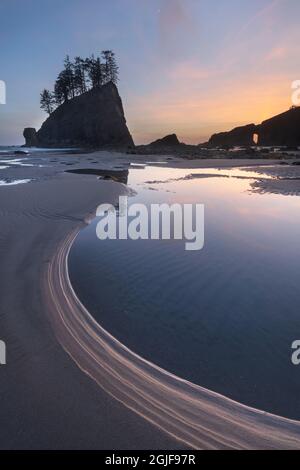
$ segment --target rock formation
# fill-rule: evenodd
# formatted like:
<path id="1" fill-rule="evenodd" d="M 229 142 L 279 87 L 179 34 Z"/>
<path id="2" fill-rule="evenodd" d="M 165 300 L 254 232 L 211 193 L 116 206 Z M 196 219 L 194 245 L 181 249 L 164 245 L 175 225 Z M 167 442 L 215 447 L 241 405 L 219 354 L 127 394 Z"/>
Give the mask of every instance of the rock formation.
<path id="1" fill-rule="evenodd" d="M 257 144 L 260 146 L 278 146 L 295 147 L 300 146 L 300 107 L 296 107 L 273 117 L 265 121 L 259 125 L 250 124 L 242 127 L 238 127 L 228 132 L 224 132 L 213 135 L 208 142 L 208 146 L 213 147 L 223 147 L 243 146 L 248 147 L 254 145 L 254 134 L 257 134 L 258 138 Z"/>
<path id="2" fill-rule="evenodd" d="M 41 129 L 37 132 L 31 128 L 24 129 L 24 135 L 27 146 L 52 147 L 93 147 L 100 148 L 104 146 L 119 147 L 127 147 L 134 146 L 133 140 L 127 127 L 122 102 L 116 86 L 111 81 L 102 87 L 93 89 L 64 103 L 55 110 L 42 125 Z"/>
<path id="3" fill-rule="evenodd" d="M 174 146 L 180 145 L 180 143 L 178 139 L 176 134 L 170 134 L 149 144 L 151 146 L 159 147 Z"/>
<path id="4" fill-rule="evenodd" d="M 263 122 L 259 127 L 258 132 L 258 144 L 262 146 L 300 146 L 300 106 L 289 110 Z"/>
<path id="5" fill-rule="evenodd" d="M 143 155 L 148 154 L 146 155 L 157 154 L 166 155 L 172 153 L 172 154 L 181 152 L 185 151 L 188 146 L 186 144 L 179 142 L 176 134 L 171 134 L 159 139 L 154 141 L 149 144 L 136 146 L 133 152 L 128 153 L 135 153 Z"/>
<path id="6" fill-rule="evenodd" d="M 35 128 L 25 128 L 23 134 L 23 135 L 25 139 L 25 147 L 38 147 L 38 140 L 36 130 Z"/>
<path id="7" fill-rule="evenodd" d="M 254 145 L 254 141 L 253 136 L 257 132 L 257 128 L 254 123 L 248 125 L 235 128 L 231 131 L 218 133 L 213 135 L 209 140 L 208 145 L 214 147 L 223 147 L 246 146 L 250 146 Z"/>

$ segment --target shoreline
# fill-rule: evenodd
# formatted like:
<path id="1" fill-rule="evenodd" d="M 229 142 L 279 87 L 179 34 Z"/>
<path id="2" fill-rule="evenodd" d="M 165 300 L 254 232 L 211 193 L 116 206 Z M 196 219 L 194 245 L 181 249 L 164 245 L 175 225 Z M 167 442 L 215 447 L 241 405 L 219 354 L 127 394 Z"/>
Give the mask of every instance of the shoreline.
<path id="1" fill-rule="evenodd" d="M 49 266 L 47 283 L 52 301 L 52 319 L 59 342 L 82 371 L 90 377 L 107 393 L 140 416 L 188 447 L 201 450 L 214 449 L 296 449 L 300 447 L 300 422 L 278 416 L 247 406 L 174 375 L 133 352 L 97 323 L 75 294 L 68 273 L 68 255 L 80 229 L 69 235 L 61 245 Z M 222 431 L 226 422 L 226 436 Z"/>
<path id="2" fill-rule="evenodd" d="M 124 407 L 100 389 L 87 375 L 82 373 L 57 341 L 49 319 L 48 306 L 44 296 L 44 274 L 59 245 L 70 232 L 84 226 L 88 217 L 92 215 L 100 202 L 113 202 L 127 189 L 112 181 L 99 181 L 94 177 L 61 173 L 57 175 L 53 169 L 51 178 L 26 184 L 1 188 L 0 211 L 2 218 L 0 245 L 1 260 L 0 273 L 2 281 L 0 285 L 1 304 L 0 319 L 1 339 L 6 342 L 7 362 L 0 370 L 1 403 L 0 419 L 5 426 L 0 427 L 0 449 L 87 449 L 103 449 L 107 450 L 124 449 L 178 449 L 178 443 Z"/>
<path id="3" fill-rule="evenodd" d="M 101 153 L 81 156 L 43 156 L 41 163 L 57 159 L 55 165 L 42 167 L 19 167 L 3 170 L 3 174 L 23 177 L 32 176 L 33 182 L 21 185 L 1 187 L 0 210 L 2 220 L 0 252 L 2 261 L 0 271 L 2 281 L 0 285 L 1 305 L 0 321 L 1 337 L 7 343 L 7 365 L 1 368 L 0 384 L 2 393 L 1 421 L 7 424 L 0 431 L 0 447 L 4 449 L 164 449 L 182 449 L 183 444 L 112 398 L 97 385 L 88 375 L 83 373 L 65 352 L 57 340 L 49 319 L 50 304 L 45 301 L 45 277 L 50 261 L 66 238 L 85 225 L 89 217 L 93 216 L 95 207 L 102 202 L 113 202 L 127 189 L 124 185 L 104 180 L 99 182 L 95 176 L 82 175 L 65 173 L 71 163 L 76 168 L 117 169 L 121 165 L 126 170 L 130 163 L 146 163 L 149 159 L 129 159 L 129 155 Z M 249 162 L 234 161 L 226 162 L 217 159 L 213 161 L 191 162 L 190 167 L 213 165 L 217 168 L 221 166 L 247 166 Z M 163 166 L 187 167 L 188 161 L 175 159 Z M 282 430 L 296 426 L 299 436 L 298 424 L 284 419 L 279 423 Z M 208 407 L 204 413 L 201 426 L 205 426 L 209 410 L 212 406 L 210 393 Z M 267 432 L 264 427 L 263 436 L 258 439 L 260 447 Z M 251 165 L 263 165 L 264 161 L 252 162 Z M 262 411 L 260 419 L 265 421 L 265 415 Z M 177 433 L 177 424 L 173 424 Z"/>

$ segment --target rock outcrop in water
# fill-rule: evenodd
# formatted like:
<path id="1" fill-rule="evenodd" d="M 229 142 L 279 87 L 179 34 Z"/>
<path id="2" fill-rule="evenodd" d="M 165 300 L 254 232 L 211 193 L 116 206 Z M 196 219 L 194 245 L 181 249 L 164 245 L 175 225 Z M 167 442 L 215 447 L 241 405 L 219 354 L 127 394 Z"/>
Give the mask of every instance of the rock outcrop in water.
<path id="1" fill-rule="evenodd" d="M 25 146 L 54 147 L 93 147 L 100 148 L 105 146 L 126 148 L 134 145 L 132 137 L 127 127 L 122 102 L 116 87 L 111 81 L 101 87 L 93 89 L 64 103 L 55 110 L 42 125 L 41 129 L 37 132 L 32 128 L 25 128 L 24 135 L 26 142 Z"/>
<path id="2" fill-rule="evenodd" d="M 26 143 L 25 144 L 26 147 L 37 147 L 38 145 L 38 140 L 36 130 L 35 128 L 25 128 L 23 134 Z"/>

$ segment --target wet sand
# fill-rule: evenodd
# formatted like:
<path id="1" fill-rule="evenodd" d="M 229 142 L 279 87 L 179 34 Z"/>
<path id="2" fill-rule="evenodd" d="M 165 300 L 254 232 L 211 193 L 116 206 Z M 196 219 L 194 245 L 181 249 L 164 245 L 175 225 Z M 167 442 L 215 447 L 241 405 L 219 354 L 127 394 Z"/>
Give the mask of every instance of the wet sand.
<path id="1" fill-rule="evenodd" d="M 7 365 L 0 367 L 1 411 L 0 448 L 6 449 L 172 449 L 190 446 L 199 448 L 244 447 L 256 448 L 281 447 L 300 448 L 299 423 L 260 413 L 230 402 L 198 387 L 196 396 L 190 397 L 190 385 L 181 382 L 183 399 L 166 401 L 166 387 L 170 387 L 172 398 L 178 397 L 177 378 L 166 379 L 165 372 L 154 369 L 158 376 L 153 375 L 152 365 L 147 365 L 134 355 L 139 364 L 132 362 L 132 354 L 118 345 L 122 360 L 122 369 L 128 381 L 125 387 L 137 387 L 131 395 L 129 404 L 123 397 L 129 392 L 116 386 L 107 373 L 107 363 L 114 378 L 117 371 L 114 339 L 108 335 L 111 343 L 102 342 L 98 325 L 89 325 L 81 309 L 73 310 L 75 301 L 67 281 L 66 258 L 72 237 L 94 214 L 98 203 L 116 201 L 120 193 L 128 191 L 125 186 L 112 181 L 100 181 L 93 175 L 68 174 L 63 171 L 72 168 L 127 168 L 131 160 L 136 164 L 144 160 L 139 156 L 115 155 L 104 153 L 89 155 L 44 157 L 40 160 L 44 167 L 19 167 L 2 171 L 23 179 L 32 178 L 33 182 L 16 186 L 1 186 L 0 191 L 1 229 L 0 234 L 1 265 L 0 302 L 0 337 L 7 344 Z M 218 161 L 198 161 L 201 166 L 210 168 L 225 165 L 247 166 L 249 162 Z M 174 159 L 167 164 L 196 168 L 196 161 L 187 162 Z M 93 357 L 86 346 L 93 338 Z M 173 415 L 172 424 L 164 418 L 171 410 Z M 108 361 L 103 369 L 103 346 Z M 157 385 L 149 387 L 149 381 Z M 102 331 L 107 342 L 107 333 Z M 98 354 L 102 355 L 100 364 Z M 152 407 L 149 414 L 149 402 Z"/>
<path id="2" fill-rule="evenodd" d="M 43 283 L 45 272 L 61 241 L 76 228 L 84 226 L 86 217 L 93 214 L 98 202 L 114 202 L 122 189 L 119 184 L 108 181 L 99 182 L 95 177 L 64 174 L 52 178 L 27 184 L 0 188 L 1 225 L 0 238 L 1 261 L 0 270 L 1 281 L 0 286 L 1 309 L 0 320 L 0 336 L 7 344 L 7 365 L 0 367 L 1 406 L 0 411 L 0 449 L 114 449 L 177 448 L 178 444 L 117 402 L 104 392 L 85 374 L 81 371 L 60 346 L 49 321 L 49 305 L 45 303 L 44 290 L 48 288 Z"/>

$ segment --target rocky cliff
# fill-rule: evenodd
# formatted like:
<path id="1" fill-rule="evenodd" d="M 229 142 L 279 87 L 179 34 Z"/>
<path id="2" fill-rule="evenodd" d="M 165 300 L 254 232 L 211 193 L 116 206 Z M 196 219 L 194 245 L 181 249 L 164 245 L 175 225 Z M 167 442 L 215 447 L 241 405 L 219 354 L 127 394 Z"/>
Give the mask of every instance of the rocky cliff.
<path id="1" fill-rule="evenodd" d="M 288 111 L 275 116 L 272 118 L 265 121 L 259 126 L 258 133 L 258 144 L 262 146 L 300 146 L 300 109 L 299 107 L 293 108 Z"/>
<path id="2" fill-rule="evenodd" d="M 121 147 L 125 147 L 134 146 L 133 140 L 127 127 L 122 102 L 116 86 L 111 82 L 101 87 L 93 89 L 64 103 L 55 110 L 42 125 L 41 129 L 37 132 L 32 128 L 26 128 L 23 134 L 26 141 L 26 146 L 53 147 L 95 147 L 100 148 L 104 146 Z"/>
<path id="3" fill-rule="evenodd" d="M 275 116 L 263 122 L 259 125 L 250 124 L 245 126 L 238 127 L 230 131 L 214 134 L 209 140 L 208 145 L 212 147 L 217 147 L 250 146 L 254 145 L 254 134 L 257 134 L 258 138 L 257 144 L 260 146 L 286 146 L 295 147 L 300 146 L 300 107 L 297 107 Z"/>
<path id="4" fill-rule="evenodd" d="M 213 135 L 209 140 L 208 145 L 214 147 L 222 147 L 245 146 L 250 146 L 254 145 L 253 137 L 256 132 L 257 128 L 254 123 L 248 125 L 235 128 L 231 131 L 218 133 Z"/>

